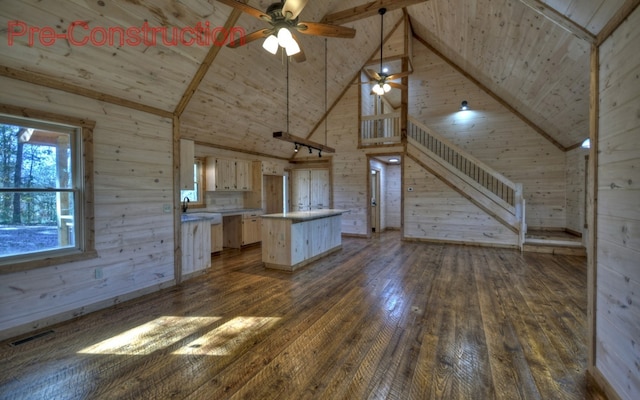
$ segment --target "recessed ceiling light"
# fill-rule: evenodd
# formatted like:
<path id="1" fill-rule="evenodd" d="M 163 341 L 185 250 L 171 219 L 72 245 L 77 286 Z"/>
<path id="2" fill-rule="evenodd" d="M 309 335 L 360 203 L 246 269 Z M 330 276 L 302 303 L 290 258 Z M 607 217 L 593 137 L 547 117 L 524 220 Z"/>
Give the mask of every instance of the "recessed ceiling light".
<path id="1" fill-rule="evenodd" d="M 397 158 L 390 158 L 389 161 L 391 163 L 395 163 L 399 162 L 399 159 Z"/>

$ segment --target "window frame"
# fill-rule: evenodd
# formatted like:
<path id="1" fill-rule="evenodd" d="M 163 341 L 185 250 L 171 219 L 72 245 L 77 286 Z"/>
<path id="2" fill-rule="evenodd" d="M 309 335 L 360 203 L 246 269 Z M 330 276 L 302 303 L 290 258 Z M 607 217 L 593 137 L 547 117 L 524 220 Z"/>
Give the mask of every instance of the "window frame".
<path id="1" fill-rule="evenodd" d="M 206 206 L 204 191 L 205 183 L 205 159 L 201 157 L 194 157 L 194 165 L 197 169 L 197 179 L 194 180 L 194 184 L 197 184 L 198 189 L 197 194 L 198 196 L 197 201 L 191 201 L 189 204 L 189 208 L 205 208 Z M 183 197 L 181 189 L 180 199 L 182 200 Z"/>
<path id="2" fill-rule="evenodd" d="M 16 272 L 98 257 L 95 248 L 94 207 L 93 131 L 96 124 L 92 121 L 36 110 L 19 107 L 0 103 L 0 115 L 4 121 L 24 121 L 25 126 L 34 125 L 56 125 L 75 129 L 77 138 L 71 142 L 73 162 L 78 163 L 73 179 L 73 183 L 80 182 L 81 195 L 77 196 L 77 190 L 70 190 L 57 188 L 52 190 L 39 190 L 43 192 L 74 192 L 74 202 L 80 201 L 75 207 L 74 219 L 76 236 L 75 246 L 39 252 L 27 253 L 12 256 L 0 257 L 0 274 Z"/>

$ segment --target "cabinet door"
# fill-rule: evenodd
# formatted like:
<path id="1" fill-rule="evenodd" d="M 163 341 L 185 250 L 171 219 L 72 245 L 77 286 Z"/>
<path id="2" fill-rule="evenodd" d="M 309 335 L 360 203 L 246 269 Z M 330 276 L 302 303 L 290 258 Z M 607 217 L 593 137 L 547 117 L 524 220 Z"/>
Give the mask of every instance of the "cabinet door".
<path id="1" fill-rule="evenodd" d="M 244 218 L 242 222 L 242 244 L 246 245 L 259 242 L 261 241 L 261 220 L 258 216 L 253 218 Z"/>
<path id="2" fill-rule="evenodd" d="M 251 191 L 252 187 L 252 165 L 250 161 L 240 160 L 236 160 L 236 189 L 242 191 Z"/>
<path id="3" fill-rule="evenodd" d="M 216 190 L 225 191 L 232 191 L 236 190 L 236 165 L 234 160 L 224 159 L 216 159 L 215 173 L 216 175 Z"/>
<path id="4" fill-rule="evenodd" d="M 222 224 L 211 225 L 211 253 L 219 252 L 223 250 L 223 231 Z"/>
<path id="5" fill-rule="evenodd" d="M 330 208 L 330 198 L 329 175 L 329 171 L 326 169 L 314 169 L 310 171 L 310 209 L 326 209 Z"/>
<path id="6" fill-rule="evenodd" d="M 291 201 L 292 211 L 308 211 L 310 207 L 309 187 L 310 183 L 310 171 L 301 169 L 292 170 L 291 179 L 292 179 L 291 190 Z"/>

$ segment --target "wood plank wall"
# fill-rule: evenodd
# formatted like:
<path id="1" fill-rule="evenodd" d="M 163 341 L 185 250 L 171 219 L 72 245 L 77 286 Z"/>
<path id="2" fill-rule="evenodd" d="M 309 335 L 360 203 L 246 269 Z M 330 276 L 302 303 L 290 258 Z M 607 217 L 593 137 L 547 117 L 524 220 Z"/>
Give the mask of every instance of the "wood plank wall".
<path id="1" fill-rule="evenodd" d="M 506 246 L 516 246 L 518 238 L 516 234 L 483 211 L 439 179 L 425 170 L 412 159 L 405 157 L 404 164 L 404 178 L 406 190 L 404 194 L 404 229 L 405 237 L 413 239 L 422 239 L 449 242 L 461 242 L 473 244 L 480 244 Z"/>
<path id="2" fill-rule="evenodd" d="M 566 152 L 566 228 L 573 232 L 583 234 L 584 232 L 586 206 L 585 204 L 586 186 L 585 175 L 587 171 L 585 157 L 589 154 L 589 149 L 577 148 Z"/>
<path id="3" fill-rule="evenodd" d="M 637 44 L 640 40 L 640 8 L 637 8 L 631 15 L 600 48 L 598 169 L 597 208 L 597 264 L 596 367 L 622 399 L 636 399 L 640 398 L 640 307 L 640 211 L 640 178 L 638 172 L 640 153 L 640 58 Z"/>
<path id="4" fill-rule="evenodd" d="M 96 121 L 94 140 L 95 174 L 95 239 L 98 258 L 84 261 L 2 275 L 0 289 L 0 338 L 6 338 L 51 323 L 77 316 L 171 284 L 174 280 L 174 240 L 173 213 L 163 213 L 164 205 L 174 206 L 173 192 L 172 123 L 169 119 L 6 78 L 0 78 L 0 102 Z"/>
<path id="5" fill-rule="evenodd" d="M 409 114 L 503 174 L 514 182 L 522 183 L 527 204 L 526 216 L 528 227 L 564 228 L 566 219 L 565 191 L 565 175 L 566 163 L 565 154 L 523 122 L 503 106 L 472 83 L 418 41 L 413 40 L 415 72 L 409 77 Z M 472 110 L 464 112 L 458 112 L 462 100 L 467 100 Z"/>

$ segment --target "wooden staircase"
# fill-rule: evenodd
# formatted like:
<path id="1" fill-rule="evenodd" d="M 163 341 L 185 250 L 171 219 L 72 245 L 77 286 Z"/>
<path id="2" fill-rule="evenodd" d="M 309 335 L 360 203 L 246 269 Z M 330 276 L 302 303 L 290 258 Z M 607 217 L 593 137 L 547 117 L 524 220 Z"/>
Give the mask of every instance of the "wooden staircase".
<path id="1" fill-rule="evenodd" d="M 487 165 L 470 155 L 413 118 L 409 116 L 407 127 L 407 156 L 429 171 L 484 211 L 518 235 L 518 246 L 522 251 L 524 246 L 526 229 L 525 216 L 525 201 L 522 194 L 522 185 L 514 183 Z"/>

